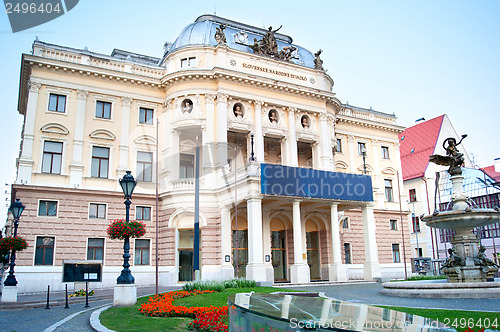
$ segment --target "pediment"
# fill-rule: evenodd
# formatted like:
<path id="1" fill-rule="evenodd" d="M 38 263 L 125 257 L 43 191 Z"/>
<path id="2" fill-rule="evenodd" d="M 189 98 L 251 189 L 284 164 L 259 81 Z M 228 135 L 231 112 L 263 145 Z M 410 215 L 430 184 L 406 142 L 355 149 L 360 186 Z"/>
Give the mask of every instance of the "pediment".
<path id="1" fill-rule="evenodd" d="M 382 172 L 383 174 L 388 175 L 396 175 L 397 173 L 395 169 L 391 167 L 388 167 L 382 170 Z"/>
<path id="2" fill-rule="evenodd" d="M 115 140 L 116 136 L 111 132 L 109 130 L 101 129 L 97 129 L 90 133 L 89 136 L 94 139 L 114 140 Z"/>
<path id="3" fill-rule="evenodd" d="M 156 139 L 153 137 L 149 135 L 142 135 L 138 137 L 133 141 L 137 144 L 143 144 L 152 145 L 156 145 Z"/>
<path id="4" fill-rule="evenodd" d="M 56 134 L 68 135 L 69 131 L 64 125 L 57 123 L 48 123 L 41 127 L 41 131 L 45 133 Z"/>

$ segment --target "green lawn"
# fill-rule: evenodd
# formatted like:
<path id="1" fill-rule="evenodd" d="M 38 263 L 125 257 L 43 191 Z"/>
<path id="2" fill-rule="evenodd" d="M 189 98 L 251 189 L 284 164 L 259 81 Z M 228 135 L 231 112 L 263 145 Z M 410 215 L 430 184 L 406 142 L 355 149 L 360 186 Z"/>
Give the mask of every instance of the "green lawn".
<path id="1" fill-rule="evenodd" d="M 194 319 L 188 318 L 166 317 L 151 317 L 143 315 L 138 311 L 141 304 L 147 301 L 150 297 L 141 297 L 134 306 L 119 308 L 113 307 L 101 313 L 100 318 L 101 324 L 112 330 L 120 332 L 123 331 L 131 332 L 140 331 L 171 331 L 175 332 L 180 331 L 189 331 L 189 324 Z M 195 306 L 222 306 L 227 305 L 227 298 L 231 295 L 237 293 L 247 293 L 252 291 L 262 293 L 269 293 L 278 291 L 291 292 L 295 291 L 281 288 L 263 287 L 254 287 L 252 288 L 228 288 L 221 292 L 205 294 L 183 298 L 174 301 L 174 305 L 183 305 L 188 307 Z"/>
<path id="2" fill-rule="evenodd" d="M 500 325 L 500 312 L 484 312 L 474 311 L 452 310 L 422 309 L 416 308 L 400 307 L 382 306 L 382 307 L 412 314 L 437 320 L 459 331 L 466 331 L 469 327 L 473 330 L 478 331 L 483 328 L 486 329 L 498 330 Z"/>

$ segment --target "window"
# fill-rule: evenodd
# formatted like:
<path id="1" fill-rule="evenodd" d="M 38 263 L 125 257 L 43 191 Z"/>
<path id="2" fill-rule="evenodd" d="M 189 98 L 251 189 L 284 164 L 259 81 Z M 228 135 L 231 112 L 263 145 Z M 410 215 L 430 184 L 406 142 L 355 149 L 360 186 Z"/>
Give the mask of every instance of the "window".
<path id="1" fill-rule="evenodd" d="M 153 124 L 153 119 L 154 111 L 153 109 L 143 108 L 141 107 L 139 110 L 139 123 L 144 124 Z"/>
<path id="2" fill-rule="evenodd" d="M 62 173 L 61 172 L 62 152 L 63 144 L 62 142 L 45 141 L 44 146 L 42 164 L 42 173 L 58 174 Z"/>
<path id="3" fill-rule="evenodd" d="M 87 260 L 103 260 L 104 254 L 104 239 L 102 238 L 89 238 L 88 240 L 87 255 Z"/>
<path id="4" fill-rule="evenodd" d="M 389 148 L 385 146 L 383 146 L 381 147 L 382 153 L 382 158 L 385 159 L 389 159 Z"/>
<path id="5" fill-rule="evenodd" d="M 40 200 L 39 202 L 39 206 L 38 215 L 41 216 L 57 216 L 57 201 L 52 201 Z"/>
<path id="6" fill-rule="evenodd" d="M 342 153 L 342 141 L 341 139 L 337 139 L 337 143 L 335 152 Z"/>
<path id="7" fill-rule="evenodd" d="M 342 218 L 342 228 L 345 229 L 349 229 L 349 217 L 346 217 Z"/>
<path id="8" fill-rule="evenodd" d="M 358 143 L 358 155 L 361 155 L 365 154 L 366 156 L 366 147 L 365 143 L 359 142 Z"/>
<path id="9" fill-rule="evenodd" d="M 393 260 L 394 263 L 399 263 L 400 261 L 400 255 L 399 244 L 392 244 L 392 248 Z"/>
<path id="10" fill-rule="evenodd" d="M 412 223 L 413 233 L 420 232 L 420 223 L 419 216 L 412 216 Z"/>
<path id="11" fill-rule="evenodd" d="M 345 260 L 345 264 L 350 264 L 352 263 L 351 258 L 351 250 L 350 243 L 344 243 L 344 248 Z"/>
<path id="12" fill-rule="evenodd" d="M 140 181 L 151 182 L 152 180 L 152 169 L 153 157 L 153 153 L 147 152 L 138 152 L 137 155 L 137 180 Z"/>
<path id="13" fill-rule="evenodd" d="M 109 156 L 109 148 L 97 147 L 93 147 L 92 155 L 91 176 L 101 178 L 108 178 Z"/>
<path id="14" fill-rule="evenodd" d="M 188 57 L 190 58 L 185 58 L 181 59 L 181 68 L 193 67 L 196 66 L 196 57 Z"/>
<path id="15" fill-rule="evenodd" d="M 49 108 L 48 106 L 49 111 L 59 112 L 63 113 L 65 112 L 66 96 L 62 95 L 53 94 L 51 93 L 49 97 Z"/>
<path id="16" fill-rule="evenodd" d="M 180 154 L 180 171 L 179 178 L 193 178 L 194 176 L 194 161 L 195 157 L 194 155 L 186 154 Z"/>
<path id="17" fill-rule="evenodd" d="M 391 219 L 390 222 L 390 229 L 392 230 L 396 230 L 398 229 L 397 224 L 397 220 Z"/>
<path id="18" fill-rule="evenodd" d="M 415 248 L 415 254 L 417 258 L 423 257 L 423 252 L 422 248 L 418 247 L 420 248 Z"/>
<path id="19" fill-rule="evenodd" d="M 393 195 L 392 180 L 385 179 L 384 181 L 385 187 L 385 196 L 387 201 L 392 202 L 393 202 Z"/>
<path id="20" fill-rule="evenodd" d="M 55 237 L 44 237 L 36 236 L 35 259 L 35 265 L 53 265 L 54 246 L 55 242 Z"/>
<path id="21" fill-rule="evenodd" d="M 137 265 L 149 265 L 150 247 L 150 240 L 148 239 L 136 239 L 135 242 L 135 251 L 134 264 Z"/>
<path id="22" fill-rule="evenodd" d="M 106 218 L 106 204 L 90 203 L 89 214 L 89 218 L 93 218 L 104 219 Z"/>
<path id="23" fill-rule="evenodd" d="M 97 101 L 96 104 L 96 118 L 110 119 L 111 117 L 111 103 L 109 102 Z"/>
<path id="24" fill-rule="evenodd" d="M 151 220 L 151 207 L 137 206 L 136 207 L 136 220 Z"/>
<path id="25" fill-rule="evenodd" d="M 416 196 L 416 189 L 410 189 L 409 192 L 409 196 L 410 202 L 415 202 L 417 201 Z"/>

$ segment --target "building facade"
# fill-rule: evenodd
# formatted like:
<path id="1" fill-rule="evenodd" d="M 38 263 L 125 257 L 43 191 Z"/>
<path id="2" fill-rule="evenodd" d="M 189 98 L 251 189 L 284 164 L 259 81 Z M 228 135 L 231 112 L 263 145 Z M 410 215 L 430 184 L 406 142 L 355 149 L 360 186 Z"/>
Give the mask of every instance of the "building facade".
<path id="1" fill-rule="evenodd" d="M 196 147 L 200 146 L 200 251 L 201 279 L 229 279 L 236 275 L 259 281 L 303 283 L 313 280 L 345 280 L 403 276 L 403 239 L 408 243 L 407 224 L 400 219 L 399 190 L 402 183 L 398 136 L 403 130 L 393 115 L 342 104 L 333 91 L 333 80 L 325 73 L 320 56 L 292 43 L 290 36 L 205 14 L 184 29 L 173 44 L 166 44 L 164 57 L 156 58 L 119 50 L 107 55 L 34 41 L 32 54 L 22 56 L 19 109 L 24 118 L 20 156 L 17 161 L 17 177 L 12 192 L 26 206 L 18 231 L 30 244 L 27 250 L 17 254 L 16 271 L 20 292 L 43 290 L 49 283 L 53 289 L 61 289 L 62 263 L 67 260 L 83 259 L 103 261 L 103 282 L 95 287 L 113 286 L 122 264 L 122 242 L 106 238 L 106 229 L 111 219 L 124 218 L 123 194 L 117 181 L 130 169 L 138 182 L 132 198 L 131 215 L 147 224 L 146 237 L 131 241 L 131 269 L 138 285 L 154 285 L 157 261 L 160 285 L 172 285 L 193 279 L 193 256 Z M 404 192 L 402 210 L 407 210 Z M 157 235 L 159 256 L 155 256 Z"/>

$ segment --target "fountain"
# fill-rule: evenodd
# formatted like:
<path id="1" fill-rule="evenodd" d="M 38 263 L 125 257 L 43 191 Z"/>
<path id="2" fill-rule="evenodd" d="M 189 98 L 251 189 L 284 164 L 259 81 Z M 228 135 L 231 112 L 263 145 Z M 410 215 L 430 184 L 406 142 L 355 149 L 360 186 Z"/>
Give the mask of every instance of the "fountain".
<path id="1" fill-rule="evenodd" d="M 467 135 L 462 135 L 462 139 L 457 143 L 455 138 L 447 138 L 443 143 L 447 156 L 437 155 L 430 156 L 430 161 L 438 165 L 449 166 L 448 172 L 452 183 L 452 200 L 453 206 L 451 211 L 440 212 L 436 209 L 433 214 L 421 218 L 429 227 L 443 229 L 453 229 L 455 234 L 450 242 L 453 247 L 448 250 L 449 256 L 441 268 L 442 272 L 447 276 L 447 282 L 399 282 L 385 283 L 381 293 L 386 295 L 408 297 L 435 297 L 458 298 L 475 298 L 500 297 L 500 282 L 494 282 L 494 275 L 498 270 L 498 265 L 484 255 L 485 248 L 480 245 L 480 240 L 477 235 L 471 232 L 475 228 L 500 222 L 500 208 L 484 209 L 474 208 L 463 188 L 463 178 L 461 166 L 464 162 L 463 154 L 459 152 L 457 147 Z"/>

